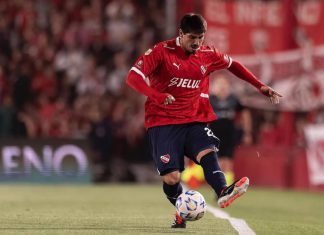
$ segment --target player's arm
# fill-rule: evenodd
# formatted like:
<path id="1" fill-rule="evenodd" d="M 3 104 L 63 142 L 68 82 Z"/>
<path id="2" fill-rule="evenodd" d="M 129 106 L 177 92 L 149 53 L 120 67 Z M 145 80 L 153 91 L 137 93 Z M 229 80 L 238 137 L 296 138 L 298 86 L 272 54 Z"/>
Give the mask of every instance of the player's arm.
<path id="1" fill-rule="evenodd" d="M 149 86 L 148 82 L 147 77 L 154 72 L 157 67 L 161 64 L 162 58 L 161 45 L 148 50 L 144 55 L 140 57 L 135 64 L 130 70 L 127 77 L 126 83 L 136 91 L 145 95 L 154 102 L 158 104 L 171 104 L 175 99 L 173 96 L 167 93 L 162 93 Z"/>
<path id="2" fill-rule="evenodd" d="M 126 81 L 127 85 L 128 85 L 138 92 L 143 94 L 154 101 L 155 103 L 162 104 L 167 104 L 171 103 L 175 100 L 173 96 L 167 93 L 161 93 L 152 88 L 147 84 L 145 80 L 145 75 L 144 77 L 140 75 L 139 71 L 135 72 L 134 68 L 133 70 L 131 69 L 128 74 L 127 80 Z"/>
<path id="3" fill-rule="evenodd" d="M 279 98 L 283 96 L 281 95 L 270 87 L 266 85 L 259 80 L 244 66 L 239 62 L 234 60 L 233 60 L 228 68 L 229 71 L 241 79 L 248 82 L 254 86 L 264 95 L 270 98 L 271 103 L 275 104 L 279 103 Z"/>

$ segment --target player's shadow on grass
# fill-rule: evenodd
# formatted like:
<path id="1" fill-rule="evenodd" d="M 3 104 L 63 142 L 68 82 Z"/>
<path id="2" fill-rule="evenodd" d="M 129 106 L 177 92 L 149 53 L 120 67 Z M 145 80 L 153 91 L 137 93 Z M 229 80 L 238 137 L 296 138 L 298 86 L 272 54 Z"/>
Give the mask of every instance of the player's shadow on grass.
<path id="1" fill-rule="evenodd" d="M 131 231 L 134 234 L 140 234 L 144 233 L 151 234 L 168 234 L 173 233 L 171 234 L 177 233 L 194 234 L 198 233 L 196 232 L 198 231 L 190 228 L 182 229 L 176 229 L 168 227 L 162 226 L 142 226 L 138 227 L 130 226 L 129 227 L 117 228 L 115 229 L 121 231 L 122 229 L 123 233 L 127 234 L 127 231 Z"/>
<path id="2" fill-rule="evenodd" d="M 0 234 L 1 234 L 7 230 L 11 232 L 15 231 L 38 231 L 43 232 L 46 230 L 53 231 L 55 230 L 64 232 L 73 231 L 91 231 L 98 232 L 102 231 L 104 235 L 105 234 L 112 234 L 110 233 L 118 234 L 122 233 L 123 234 L 128 234 L 128 230 L 130 235 L 131 234 L 164 234 L 169 233 L 173 234 L 176 233 L 195 234 L 197 231 L 189 229 L 174 229 L 167 227 L 160 226 L 160 227 L 143 226 L 139 227 L 135 227 L 131 226 L 127 227 L 108 227 L 110 226 L 105 227 L 101 226 L 102 227 L 75 227 L 61 228 L 63 227 L 58 228 L 52 227 L 38 227 L 32 228 L 28 227 L 12 228 L 6 227 L 0 228 Z"/>

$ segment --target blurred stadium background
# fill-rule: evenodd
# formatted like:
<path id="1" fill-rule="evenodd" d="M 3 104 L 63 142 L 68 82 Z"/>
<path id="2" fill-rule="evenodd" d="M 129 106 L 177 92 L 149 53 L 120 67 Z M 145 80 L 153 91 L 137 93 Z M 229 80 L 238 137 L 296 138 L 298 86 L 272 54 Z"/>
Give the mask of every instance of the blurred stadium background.
<path id="1" fill-rule="evenodd" d="M 211 75 L 229 77 L 234 92 L 252 115 L 251 133 L 241 133 L 251 135 L 252 139 L 248 144 L 243 141 L 236 148 L 234 165 L 236 177 L 248 175 L 255 190 L 242 200 L 246 202 L 228 210 L 238 216 L 249 219 L 256 231 L 265 234 L 272 234 L 276 231 L 283 234 L 308 234 L 320 234 L 323 230 L 320 220 L 323 216 L 323 194 L 284 194 L 281 190 L 324 191 L 324 2 L 320 0 L 250 0 L 223 1 L 210 0 L 0 0 L 0 9 L 0 206 L 1 231 L 27 233 L 22 229 L 46 228 L 49 234 L 55 234 L 60 228 L 73 227 L 67 233 L 91 232 L 94 226 L 106 233 L 110 225 L 117 234 L 128 232 L 162 233 L 172 211 L 166 213 L 165 202 L 158 185 L 142 186 L 159 181 L 146 147 L 146 138 L 143 123 L 143 105 L 146 99 L 125 87 L 126 74 L 137 57 L 157 42 L 177 36 L 179 18 L 186 12 L 198 12 L 205 16 L 209 25 L 206 40 L 246 65 L 264 82 L 272 86 L 285 96 L 279 106 L 273 106 L 252 88 L 225 72 Z M 236 234 L 229 226 L 218 220 L 217 228 L 227 234 Z M 199 175 L 191 174 L 187 180 L 197 187 L 203 184 Z M 201 222 L 207 224 L 202 233 L 211 231 L 214 221 L 210 215 Z M 154 222 L 159 222 L 158 227 L 151 230 L 151 222 L 146 219 L 146 212 Z M 121 182 L 131 182 L 140 187 L 120 186 Z M 53 183 L 68 183 L 74 187 L 57 186 L 53 188 Z M 92 187 L 99 183 L 114 183 L 107 187 Z M 138 203 L 129 202 L 127 195 L 134 195 Z M 242 131 L 242 124 L 238 116 L 237 128 Z M 26 182 L 28 186 L 14 185 Z M 296 199 L 302 208 L 296 207 Z M 286 225 L 290 221 L 295 219 L 295 223 Z M 271 188 L 263 192 L 262 187 Z M 37 230 L 28 230 L 33 234 Z M 144 214 L 142 208 L 148 209 Z"/>
<path id="2" fill-rule="evenodd" d="M 239 145 L 235 154 L 235 173 L 236 177 L 249 175 L 253 185 L 281 188 L 288 188 L 319 191 L 324 189 L 324 38 L 323 30 L 324 18 L 324 2 L 319 0 L 305 1 L 299 0 L 268 1 L 162 0 L 1 0 L 0 5 L 0 78 L 0 182 L 64 182 L 87 183 L 112 182 L 133 182 L 146 183 L 159 181 L 147 152 L 145 130 L 143 126 L 143 105 L 145 98 L 128 89 L 124 83 L 129 68 L 138 56 L 157 42 L 177 36 L 179 18 L 186 12 L 200 12 L 207 20 L 209 25 L 206 40 L 246 65 L 264 82 L 271 85 L 285 96 L 279 106 L 269 105 L 267 100 L 250 87 L 226 73 L 212 75 L 229 77 L 233 90 L 252 115 L 252 143 Z M 237 126 L 239 130 L 241 124 L 238 117 Z"/>

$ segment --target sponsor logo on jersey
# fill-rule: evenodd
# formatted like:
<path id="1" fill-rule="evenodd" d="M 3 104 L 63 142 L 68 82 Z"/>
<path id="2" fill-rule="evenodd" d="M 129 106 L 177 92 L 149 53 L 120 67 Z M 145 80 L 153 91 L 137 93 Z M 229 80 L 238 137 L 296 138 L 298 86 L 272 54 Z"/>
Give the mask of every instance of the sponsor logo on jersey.
<path id="1" fill-rule="evenodd" d="M 191 89 L 195 89 L 199 88 L 199 83 L 200 85 L 201 80 L 196 80 L 184 78 L 179 78 L 175 77 L 171 79 L 169 84 L 168 87 L 174 86 L 179 87 L 187 88 Z"/>
<path id="2" fill-rule="evenodd" d="M 170 160 L 170 155 L 168 154 L 164 155 L 163 154 L 160 158 L 163 163 L 168 163 Z"/>
<path id="3" fill-rule="evenodd" d="M 173 64 L 179 71 L 181 64 L 178 64 L 174 63 Z"/>

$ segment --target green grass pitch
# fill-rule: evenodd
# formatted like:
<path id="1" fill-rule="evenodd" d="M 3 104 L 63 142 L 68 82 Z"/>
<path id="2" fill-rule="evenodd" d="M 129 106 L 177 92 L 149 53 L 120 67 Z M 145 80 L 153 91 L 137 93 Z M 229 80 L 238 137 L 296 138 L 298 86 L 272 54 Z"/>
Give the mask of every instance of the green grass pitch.
<path id="1" fill-rule="evenodd" d="M 0 234 L 201 234 L 238 234 L 231 226 L 228 221 L 214 217 L 211 213 L 207 213 L 201 220 L 194 222 L 188 222 L 187 229 L 173 229 L 169 228 L 173 218 L 174 210 L 166 200 L 159 185 L 116 185 L 109 184 L 97 186 L 67 185 L 0 185 Z M 224 210 L 233 217 L 244 219 L 256 234 L 311 234 L 324 234 L 324 194 L 262 189 L 251 187 L 245 196 L 240 198 L 229 208 Z M 198 189 L 205 197 L 210 205 L 216 206 L 211 190 L 207 188 Z"/>

